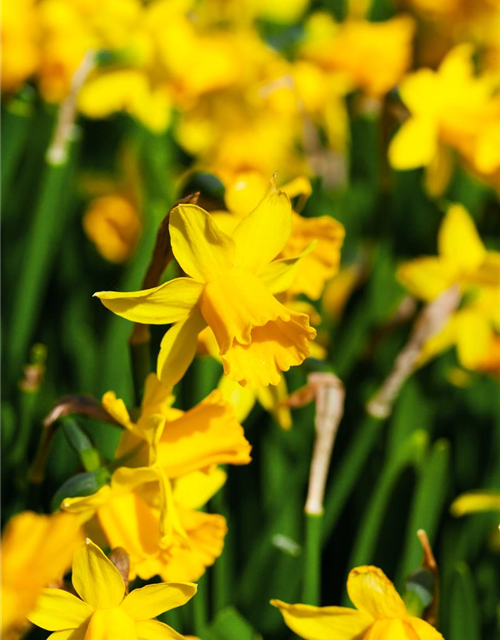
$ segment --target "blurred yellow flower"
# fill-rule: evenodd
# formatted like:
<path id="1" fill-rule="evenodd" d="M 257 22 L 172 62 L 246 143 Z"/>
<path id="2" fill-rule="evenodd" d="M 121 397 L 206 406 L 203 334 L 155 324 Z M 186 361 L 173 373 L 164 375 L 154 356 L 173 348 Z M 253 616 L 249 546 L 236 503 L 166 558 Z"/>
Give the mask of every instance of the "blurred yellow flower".
<path id="1" fill-rule="evenodd" d="M 113 392 L 106 393 L 103 398 L 103 406 L 125 429 L 116 453 L 119 458 L 135 451 L 133 458 L 127 458 L 127 465 L 145 465 L 156 464 L 161 467 L 168 478 L 172 479 L 200 470 L 207 471 L 215 465 L 222 464 L 247 464 L 251 461 L 250 454 L 251 447 L 244 435 L 243 429 L 237 420 L 233 406 L 223 398 L 222 393 L 216 390 L 196 406 L 186 412 L 171 407 L 174 400 L 171 389 L 162 384 L 154 374 L 150 374 L 146 380 L 145 391 L 140 414 L 136 421 L 132 421 L 123 401 L 117 398 Z M 140 446 L 147 443 L 148 447 Z"/>
<path id="2" fill-rule="evenodd" d="M 102 256 L 111 262 L 121 263 L 130 258 L 135 250 L 141 231 L 141 223 L 136 209 L 129 199 L 118 194 L 114 194 L 95 198 L 91 201 L 84 215 L 83 226 L 86 234 L 95 244 Z"/>
<path id="3" fill-rule="evenodd" d="M 400 171 L 427 166 L 432 192 L 437 193 L 444 187 L 451 172 L 451 159 L 446 151 L 450 148 L 456 150 L 479 172 L 491 173 L 500 167 L 500 153 L 490 139 L 493 130 L 499 126 L 500 114 L 498 102 L 493 97 L 497 81 L 490 75 L 476 76 L 471 58 L 473 51 L 471 45 L 464 44 L 456 47 L 448 53 L 437 70 L 421 69 L 409 75 L 402 83 L 400 89 L 401 98 L 411 115 L 395 135 L 389 148 L 389 159 L 392 166 Z M 432 190 L 432 185 L 438 186 Z"/>
<path id="4" fill-rule="evenodd" d="M 115 566 L 88 537 L 84 545 L 76 552 L 73 561 L 72 583 L 78 597 L 67 591 L 59 589 L 44 589 L 35 609 L 29 616 L 30 620 L 39 627 L 54 632 L 50 637 L 54 640 L 64 637 L 84 637 L 88 640 L 100 640 L 104 638 L 149 638 L 153 640 L 164 638 L 184 638 L 167 625 L 153 619 L 162 613 L 183 605 L 195 595 L 197 587 L 191 583 L 151 584 L 126 594 L 126 587 L 123 577 Z"/>
<path id="5" fill-rule="evenodd" d="M 460 363 L 467 368 L 480 370 L 483 364 L 487 362 L 497 339 L 495 331 L 500 331 L 500 253 L 486 250 L 478 234 L 472 219 L 463 206 L 456 204 L 449 207 L 439 231 L 437 257 L 423 257 L 403 264 L 398 271 L 398 277 L 413 295 L 426 301 L 431 301 L 455 284 L 459 284 L 466 297 L 464 306 L 456 311 L 442 330 L 425 343 L 418 363 L 423 364 L 442 351 L 456 344 Z"/>
<path id="6" fill-rule="evenodd" d="M 335 637 L 344 640 L 394 639 L 401 640 L 442 640 L 443 636 L 427 622 L 409 614 L 404 603 L 391 582 L 380 569 L 372 566 L 363 566 L 354 569 L 350 572 L 347 583 L 348 594 L 356 609 L 332 606 L 323 608 L 300 604 L 292 605 L 276 600 L 270 602 L 281 611 L 287 625 L 294 633 L 307 640 L 330 640 Z"/>
<path id="7" fill-rule="evenodd" d="M 26 510 L 9 521 L 2 537 L 1 572 L 2 597 L 1 626 L 2 637 L 6 640 L 17 637 L 29 613 L 33 608 L 42 589 L 62 578 L 71 565 L 73 553 L 82 540 L 80 532 L 80 520 L 74 515 L 59 513 L 52 515 L 40 515 Z"/>
<path id="8" fill-rule="evenodd" d="M 37 44 L 38 32 L 35 8 L 35 0 L 20 0 L 15 2 L 6 2 L 2 8 L 1 38 L 2 46 L 2 56 L 1 85 L 4 92 L 16 91 L 37 69 L 39 62 L 39 53 Z"/>
<path id="9" fill-rule="evenodd" d="M 291 234 L 292 214 L 289 198 L 274 185 L 255 209 L 239 223 L 231 236 L 224 234 L 206 211 L 194 205 L 179 205 L 170 214 L 170 232 L 173 252 L 180 265 L 189 277 L 176 279 L 149 290 L 129 293 L 101 292 L 96 294 L 107 308 L 119 315 L 135 322 L 154 324 L 175 323 L 163 339 L 158 360 L 158 377 L 167 385 L 172 385 L 181 378 L 195 355 L 198 335 L 205 326 L 210 326 L 216 336 L 226 375 L 244 386 L 255 388 L 261 385 L 278 384 L 282 372 L 300 364 L 309 355 L 309 342 L 317 335 L 305 314 L 293 312 L 277 300 L 274 294 L 282 293 L 292 285 L 301 256 L 276 260 Z"/>
<path id="10" fill-rule="evenodd" d="M 450 508 L 452 515 L 459 517 L 473 513 L 487 511 L 500 511 L 500 491 L 490 490 L 491 491 L 481 490 L 466 492 L 454 500 Z"/>
<path id="11" fill-rule="evenodd" d="M 300 55 L 303 59 L 313 62 L 326 71 L 331 72 L 342 72 L 354 88 L 360 89 L 373 98 L 381 97 L 393 88 L 401 79 L 411 62 L 414 21 L 408 16 L 399 16 L 384 22 L 370 22 L 365 20 L 349 19 L 342 23 L 336 23 L 330 14 L 319 12 L 314 14 L 307 23 L 305 40 L 300 50 Z"/>

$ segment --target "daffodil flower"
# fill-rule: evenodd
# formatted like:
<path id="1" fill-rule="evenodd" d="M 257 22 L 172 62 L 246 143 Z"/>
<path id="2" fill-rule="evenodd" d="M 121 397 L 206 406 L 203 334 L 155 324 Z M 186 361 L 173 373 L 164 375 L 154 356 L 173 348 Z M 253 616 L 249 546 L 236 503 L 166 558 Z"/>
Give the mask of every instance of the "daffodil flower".
<path id="1" fill-rule="evenodd" d="M 219 489 L 225 481 L 226 474 L 216 467 L 207 472 L 193 472 L 176 480 L 173 487 L 157 468 L 131 468 L 121 467 L 114 472 L 110 484 L 103 487 L 93 495 L 65 499 L 61 505 L 62 509 L 78 515 L 91 528 L 97 524 L 111 547 L 124 547 L 130 556 L 130 575 L 132 579 L 138 575 L 143 579 L 149 579 L 158 574 L 165 580 L 197 580 L 222 552 L 227 528 L 225 518 L 219 515 L 198 511 Z"/>
<path id="2" fill-rule="evenodd" d="M 139 466 L 156 464 L 161 467 L 168 478 L 173 479 L 198 470 L 206 471 L 217 464 L 248 464 L 251 460 L 250 453 L 251 447 L 244 435 L 243 427 L 239 424 L 233 407 L 223 396 L 220 390 L 215 390 L 206 398 L 187 412 L 171 407 L 174 400 L 171 389 L 160 382 L 155 374 L 150 374 L 146 381 L 144 395 L 139 416 L 136 421 L 132 420 L 123 401 L 117 398 L 114 392 L 107 392 L 103 398 L 103 407 L 126 429 L 119 443 L 116 455 L 120 458 L 133 451 L 138 452 L 131 458 L 127 459 L 127 466 Z M 147 446 L 141 448 L 141 443 Z"/>
<path id="3" fill-rule="evenodd" d="M 174 324 L 163 339 L 158 360 L 158 378 L 170 387 L 182 377 L 195 355 L 198 335 L 205 326 L 210 326 L 217 340 L 225 372 L 228 377 L 249 388 L 278 383 L 282 372 L 302 363 L 309 354 L 309 343 L 316 335 L 306 314 L 294 312 L 278 301 L 274 295 L 287 290 L 293 282 L 300 257 L 275 260 L 284 247 L 291 232 L 292 214 L 289 197 L 274 186 L 254 210 L 239 223 L 230 237 L 222 232 L 207 212 L 195 205 L 178 205 L 170 215 L 170 233 L 173 253 L 188 277 L 175 279 L 152 289 L 132 293 L 102 292 L 95 294 L 113 312 L 134 322 L 153 324 Z"/>
<path id="4" fill-rule="evenodd" d="M 53 640 L 113 640 L 157 640 L 176 639 L 180 640 L 184 637 L 167 625 L 154 619 L 159 614 L 183 605 L 195 595 L 197 587 L 191 583 L 151 584 L 127 594 L 124 579 L 116 567 L 91 540 L 87 539 L 74 556 L 72 578 L 73 586 L 79 597 L 60 589 L 43 589 L 34 610 L 29 614 L 29 620 L 37 626 L 53 632 L 49 637 Z"/>
<path id="5" fill-rule="evenodd" d="M 290 605 L 276 599 L 270 602 L 281 611 L 287 625 L 294 633 L 307 640 L 383 640 L 442 640 L 442 635 L 426 621 L 410 615 L 404 603 L 391 582 L 380 569 L 372 566 L 362 566 L 352 570 L 349 575 L 347 585 L 348 594 L 356 609 L 332 606 L 326 607 L 317 607 L 300 604 Z"/>

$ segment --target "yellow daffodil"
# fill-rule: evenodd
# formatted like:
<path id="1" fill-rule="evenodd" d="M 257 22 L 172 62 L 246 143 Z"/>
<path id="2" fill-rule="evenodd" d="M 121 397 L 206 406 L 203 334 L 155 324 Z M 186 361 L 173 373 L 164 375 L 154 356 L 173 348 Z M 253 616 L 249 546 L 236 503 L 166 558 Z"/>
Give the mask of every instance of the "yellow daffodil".
<path id="1" fill-rule="evenodd" d="M 488 511 L 496 511 L 500 512 L 500 491 L 490 490 L 492 491 L 480 490 L 465 493 L 455 499 L 450 508 L 452 514 L 457 517 L 473 513 Z"/>
<path id="2" fill-rule="evenodd" d="M 75 515 L 58 513 L 48 516 L 26 511 L 16 516 L 10 520 L 2 537 L 1 572 L 2 594 L 1 627 L 2 637 L 6 640 L 17 637 L 19 631 L 25 622 L 26 617 L 33 608 L 42 589 L 59 580 L 70 567 L 73 553 L 82 540 L 80 532 L 80 521 Z"/>
<path id="3" fill-rule="evenodd" d="M 292 225 L 292 213 L 289 197 L 273 185 L 266 196 L 251 213 L 242 220 L 230 236 L 221 231 L 208 212 L 194 205 L 178 205 L 170 215 L 170 234 L 174 256 L 189 277 L 176 279 L 149 290 L 129 293 L 103 292 L 95 294 L 113 312 L 132 321 L 150 324 L 175 323 L 163 338 L 158 363 L 158 377 L 167 385 L 171 385 L 181 378 L 195 355 L 198 334 L 207 325 L 211 327 L 217 340 L 226 375 L 244 386 L 255 388 L 260 385 L 277 384 L 283 371 L 300 364 L 309 355 L 309 342 L 316 334 L 305 314 L 293 312 L 277 300 L 274 294 L 285 292 L 293 283 L 300 256 L 276 260 L 290 236 Z"/>
<path id="4" fill-rule="evenodd" d="M 409 614 L 404 603 L 391 582 L 380 569 L 372 566 L 364 566 L 353 569 L 350 573 L 347 584 L 348 595 L 357 609 L 331 606 L 322 608 L 300 604 L 292 605 L 276 600 L 270 602 L 281 611 L 287 625 L 294 633 L 307 640 L 373 640 L 377 639 L 412 640 L 442 640 L 442 635 L 427 622 Z"/>
<path id="5" fill-rule="evenodd" d="M 62 509 L 77 514 L 91 527 L 97 522 L 111 548 L 119 546 L 126 549 L 130 557 L 130 570 L 132 579 L 138 575 L 145 580 L 159 574 L 165 580 L 197 580 L 222 552 L 224 537 L 227 531 L 225 519 L 221 516 L 197 511 L 220 487 L 225 482 L 225 474 L 215 467 L 208 473 L 194 472 L 176 480 L 173 489 L 168 481 L 154 468 L 129 468 L 121 467 L 115 471 L 110 483 L 91 496 L 70 498 L 63 501 Z"/>
<path id="6" fill-rule="evenodd" d="M 2 63 L 1 84 L 3 90 L 9 92 L 17 90 L 37 69 L 40 57 L 37 44 L 38 32 L 36 19 L 35 0 L 22 0 L 4 5 L 2 11 L 1 37 L 2 41 Z"/>
<path id="7" fill-rule="evenodd" d="M 50 637 L 54 640 L 60 640 L 64 638 L 84 638 L 88 640 L 98 640 L 116 638 L 157 640 L 167 638 L 176 638 L 180 640 L 184 637 L 167 625 L 153 619 L 162 613 L 183 605 L 195 595 L 197 588 L 195 584 L 189 583 L 152 584 L 133 591 L 127 595 L 124 579 L 117 568 L 88 537 L 84 544 L 74 555 L 72 573 L 72 584 L 79 597 L 60 589 L 44 589 L 29 617 L 30 621 L 42 628 L 53 632 Z"/>
<path id="8" fill-rule="evenodd" d="M 168 478 L 173 479 L 200 470 L 206 471 L 218 464 L 247 464 L 251 461 L 250 454 L 251 447 L 244 435 L 243 429 L 237 421 L 233 406 L 223 398 L 222 392 L 216 390 L 191 410 L 184 412 L 171 406 L 174 400 L 171 389 L 162 384 L 154 374 L 150 374 L 147 379 L 140 414 L 136 422 L 132 421 L 123 401 L 117 398 L 113 392 L 106 393 L 103 398 L 103 407 L 126 429 L 118 447 L 117 456 L 122 457 L 132 451 L 137 451 L 133 458 L 128 458 L 127 463 L 130 467 L 136 460 L 141 464 L 156 464 L 161 467 Z M 149 447 L 141 449 L 141 444 L 148 443 Z"/>
<path id="9" fill-rule="evenodd" d="M 83 224 L 86 235 L 92 240 L 103 257 L 112 262 L 121 263 L 130 258 L 134 251 L 141 231 L 141 225 L 137 210 L 128 199 L 118 194 L 97 197 L 91 201 L 84 215 Z"/>
<path id="10" fill-rule="evenodd" d="M 486 250 L 468 213 L 461 205 L 452 205 L 447 211 L 439 232 L 438 241 L 439 256 L 435 257 L 422 257 L 404 264 L 398 270 L 398 277 L 413 295 L 426 301 L 431 301 L 455 284 L 459 284 L 465 297 L 465 304 L 453 314 L 442 330 L 425 343 L 418 364 L 423 364 L 442 351 L 455 345 L 461 364 L 470 369 L 487 369 L 487 363 L 495 351 L 494 347 L 500 327 L 500 253 Z"/>
<path id="11" fill-rule="evenodd" d="M 400 170 L 428 167 L 428 183 L 433 193 L 438 193 L 444 187 L 451 172 L 449 148 L 459 151 L 478 172 L 491 172 L 500 166 L 500 159 L 497 149 L 490 144 L 488 130 L 495 123 L 499 122 L 498 107 L 493 96 L 497 84 L 490 75 L 476 76 L 471 58 L 474 49 L 468 45 L 459 45 L 449 52 L 437 70 L 421 69 L 411 74 L 401 83 L 400 92 L 401 99 L 410 112 L 410 116 L 394 137 L 389 148 L 389 159 L 392 166 Z"/>
<path id="12" fill-rule="evenodd" d="M 300 52 L 301 57 L 316 64 L 328 72 L 342 72 L 350 81 L 353 87 L 361 89 L 370 97 L 379 98 L 393 88 L 399 81 L 411 63 L 411 45 L 414 29 L 413 20 L 408 16 L 400 16 L 384 22 L 372 22 L 350 18 L 343 23 L 336 23 L 329 14 L 318 12 L 312 16 L 306 27 L 306 36 Z"/>

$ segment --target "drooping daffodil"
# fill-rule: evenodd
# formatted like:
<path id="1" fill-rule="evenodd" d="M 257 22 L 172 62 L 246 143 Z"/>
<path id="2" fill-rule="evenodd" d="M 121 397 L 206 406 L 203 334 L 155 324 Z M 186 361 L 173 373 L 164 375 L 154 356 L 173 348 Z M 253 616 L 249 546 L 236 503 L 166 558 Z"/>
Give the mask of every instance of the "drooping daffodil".
<path id="1" fill-rule="evenodd" d="M 44 589 L 29 617 L 30 621 L 42 628 L 53 632 L 49 637 L 53 640 L 99 640 L 105 639 L 136 640 L 163 640 L 167 638 L 181 640 L 183 636 L 167 625 L 153 618 L 164 612 L 183 605 L 195 595 L 197 588 L 195 584 L 189 583 L 151 584 L 126 594 L 126 584 L 119 570 L 88 537 L 84 544 L 74 555 L 72 571 L 72 584 L 79 597 L 61 589 Z"/>
<path id="2" fill-rule="evenodd" d="M 208 212 L 195 205 L 179 205 L 171 212 L 169 227 L 173 253 L 182 268 L 189 276 L 175 279 L 152 289 L 130 293 L 102 292 L 95 294 L 113 312 L 132 321 L 147 324 L 174 324 L 163 339 L 158 360 L 158 376 L 165 385 L 173 385 L 182 377 L 195 355 L 198 335 L 205 326 L 210 326 L 217 340 L 225 373 L 231 379 L 251 388 L 279 383 L 281 372 L 302 363 L 309 354 L 309 343 L 316 335 L 306 314 L 293 311 L 278 301 L 274 295 L 286 291 L 293 282 L 301 256 L 275 260 L 285 245 L 292 229 L 292 212 L 289 197 L 277 189 L 275 183 L 254 210 L 241 221 L 230 236 L 221 231 Z"/>

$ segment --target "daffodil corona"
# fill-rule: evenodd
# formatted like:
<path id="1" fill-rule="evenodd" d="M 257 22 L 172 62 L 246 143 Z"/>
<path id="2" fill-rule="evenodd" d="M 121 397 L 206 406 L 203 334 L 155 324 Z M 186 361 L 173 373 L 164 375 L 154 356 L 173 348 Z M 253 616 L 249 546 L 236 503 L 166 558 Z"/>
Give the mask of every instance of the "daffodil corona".
<path id="1" fill-rule="evenodd" d="M 84 545 L 74 554 L 72 579 L 73 586 L 79 597 L 60 589 L 44 589 L 29 617 L 30 621 L 42 628 L 53 632 L 49 638 L 53 640 L 77 639 L 94 640 L 159 640 L 167 638 L 180 640 L 184 637 L 167 625 L 154 619 L 159 614 L 183 605 L 195 595 L 197 587 L 191 583 L 152 584 L 126 594 L 126 586 L 123 577 L 115 566 L 91 540 L 87 539 Z"/>
<path id="2" fill-rule="evenodd" d="M 150 290 L 129 293 L 103 292 L 95 294 L 113 312 L 132 321 L 150 324 L 174 324 L 163 339 L 158 360 L 158 375 L 164 384 L 172 385 L 182 377 L 195 355 L 198 335 L 205 326 L 210 326 L 215 335 L 226 375 L 231 379 L 251 388 L 279 383 L 282 372 L 302 363 L 309 354 L 309 343 L 316 335 L 306 314 L 294 312 L 278 301 L 275 295 L 287 290 L 293 282 L 300 256 L 275 260 L 285 245 L 292 229 L 292 212 L 289 197 L 273 184 L 269 192 L 252 212 L 241 221 L 230 237 L 221 231 L 208 213 L 196 205 L 178 205 L 170 215 L 170 231 L 173 253 L 188 277 L 175 279 Z"/>

